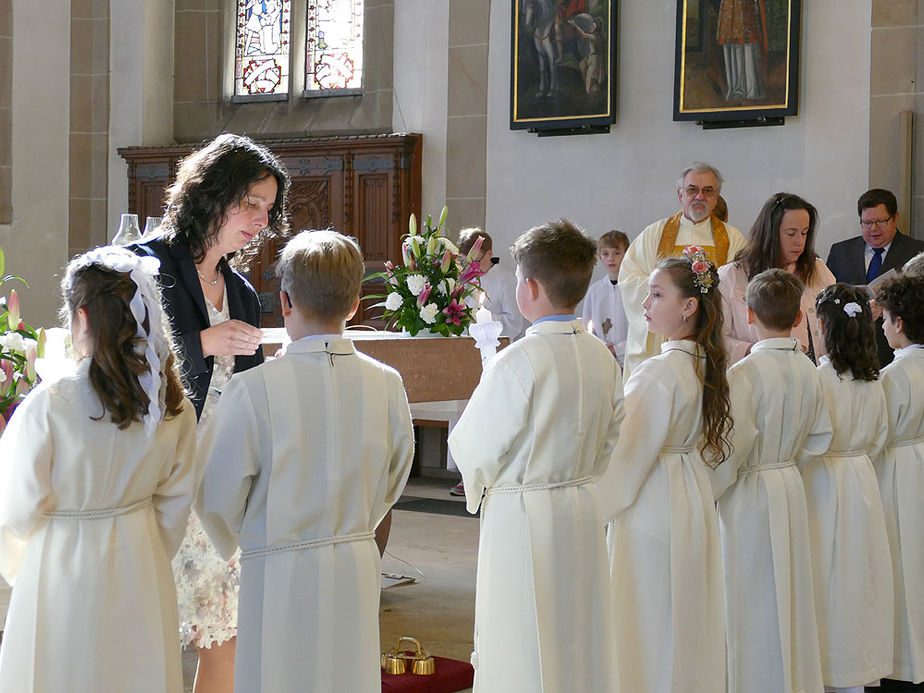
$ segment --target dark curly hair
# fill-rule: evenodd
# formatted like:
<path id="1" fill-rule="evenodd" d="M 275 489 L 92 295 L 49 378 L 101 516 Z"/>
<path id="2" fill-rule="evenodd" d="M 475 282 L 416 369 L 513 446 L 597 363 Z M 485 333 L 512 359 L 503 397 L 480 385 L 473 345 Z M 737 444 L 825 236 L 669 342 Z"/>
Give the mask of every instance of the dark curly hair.
<path id="1" fill-rule="evenodd" d="M 712 280 L 711 287 L 703 294 L 700 284 L 695 283 L 691 260 L 685 256 L 662 259 L 657 265 L 657 269 L 667 272 L 684 298 L 697 298 L 698 304 L 691 338 L 702 348 L 705 359 L 695 359 L 696 374 L 703 386 L 702 405 L 703 427 L 703 440 L 701 452 L 708 465 L 714 468 L 726 460 L 731 452 L 729 437 L 733 422 L 730 411 L 730 393 L 726 375 L 727 357 L 722 336 L 723 316 L 718 273 L 715 265 L 709 263 L 709 271 Z"/>
<path id="2" fill-rule="evenodd" d="M 827 353 L 839 377 L 848 372 L 855 380 L 874 381 L 878 379 L 879 369 L 877 347 L 875 339 L 875 326 L 872 316 L 867 293 L 846 283 L 837 283 L 822 290 L 816 298 L 816 311 L 824 326 L 824 340 Z M 845 311 L 845 306 L 856 303 L 860 308 L 860 312 L 852 314 Z"/>
<path id="3" fill-rule="evenodd" d="M 881 287 L 876 297 L 876 301 L 883 309 L 888 312 L 893 320 L 900 318 L 903 324 L 903 333 L 912 343 L 919 344 L 924 343 L 924 281 L 924 277 L 911 275 L 903 275 L 886 281 Z"/>
<path id="4" fill-rule="evenodd" d="M 735 260 L 740 262 L 745 269 L 749 280 L 764 270 L 783 267 L 780 238 L 780 228 L 785 211 L 804 210 L 809 214 L 809 226 L 804 250 L 796 262 L 795 273 L 803 283 L 810 284 L 815 272 L 815 263 L 817 256 L 814 250 L 814 241 L 818 220 L 817 210 L 814 206 L 799 196 L 782 191 L 773 195 L 765 202 L 749 232 L 748 245 L 736 254 Z"/>
<path id="5" fill-rule="evenodd" d="M 67 325 L 80 308 L 86 309 L 89 334 L 92 345 L 89 372 L 90 384 L 103 406 L 99 419 L 109 412 L 111 421 L 122 430 L 134 422 L 141 422 L 151 403 L 138 378 L 148 372 L 148 362 L 143 352 L 139 353 L 136 321 L 129 305 L 137 288 L 130 274 L 99 265 L 81 265 L 78 257 L 69 266 L 61 283 L 65 302 L 61 312 Z M 166 363 L 161 365 L 162 374 L 166 381 L 166 418 L 178 415 L 182 410 L 185 392 L 181 379 L 174 347 L 172 343 Z M 170 338 L 169 324 L 165 324 L 165 334 Z"/>
<path id="6" fill-rule="evenodd" d="M 164 215 L 165 239 L 168 243 L 187 246 L 196 262 L 201 261 L 206 251 L 213 243 L 229 211 L 242 202 L 251 185 L 273 175 L 277 184 L 276 198 L 268 215 L 268 226 L 243 250 L 235 254 L 233 263 L 244 270 L 267 238 L 287 235 L 288 229 L 286 200 L 290 182 L 286 169 L 268 149 L 245 136 L 224 133 L 184 159 L 179 165 L 176 180 L 167 191 L 167 201 Z"/>

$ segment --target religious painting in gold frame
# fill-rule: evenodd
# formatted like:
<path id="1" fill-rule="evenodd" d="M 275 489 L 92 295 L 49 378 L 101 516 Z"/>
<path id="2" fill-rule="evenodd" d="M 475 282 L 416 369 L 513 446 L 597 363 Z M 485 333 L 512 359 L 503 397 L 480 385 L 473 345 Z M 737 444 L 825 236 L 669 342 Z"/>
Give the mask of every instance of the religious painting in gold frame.
<path id="1" fill-rule="evenodd" d="M 539 131 L 562 130 L 607 126 L 615 120 L 616 20 L 616 0 L 512 0 L 511 75 L 511 129 L 526 129 Z"/>
<path id="2" fill-rule="evenodd" d="M 798 113 L 801 0 L 678 0 L 675 63 L 674 121 L 692 120 L 719 126 L 722 122 L 741 124 L 781 124 L 783 116 L 792 116 Z"/>

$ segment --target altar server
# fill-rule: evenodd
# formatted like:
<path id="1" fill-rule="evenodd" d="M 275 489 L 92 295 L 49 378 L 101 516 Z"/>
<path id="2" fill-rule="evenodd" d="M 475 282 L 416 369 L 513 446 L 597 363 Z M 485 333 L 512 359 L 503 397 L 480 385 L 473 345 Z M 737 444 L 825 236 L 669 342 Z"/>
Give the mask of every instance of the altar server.
<path id="1" fill-rule="evenodd" d="M 622 421 L 622 383 L 618 364 L 602 342 L 586 332 L 574 312 L 590 282 L 595 260 L 595 242 L 563 218 L 531 229 L 517 239 L 511 251 L 518 265 L 516 299 L 523 315 L 533 323 L 525 337 L 499 352 L 483 375 L 448 443 L 463 476 L 468 511 L 483 513 L 478 559 L 473 665 L 476 693 L 507 693 L 511 691 L 593 693 L 616 691 L 612 614 L 602 521 L 591 485 L 605 470 Z"/>
<path id="2" fill-rule="evenodd" d="M 893 668 L 890 678 L 918 683 L 924 680 L 924 521 L 924 506 L 920 492 L 924 485 L 924 334 L 924 276 L 904 276 L 889 281 L 882 287 L 876 299 L 883 312 L 883 330 L 896 358 L 881 373 L 887 404 L 889 432 L 884 451 L 875 462 L 886 520 L 891 551 L 895 605 Z"/>
<path id="3" fill-rule="evenodd" d="M 815 604 L 818 623 L 823 681 L 829 690 L 847 693 L 863 693 L 863 687 L 876 682 L 892 671 L 893 601 L 891 565 L 887 533 L 877 479 L 871 460 L 879 454 L 885 444 L 888 428 L 885 398 L 879 376 L 874 323 L 865 291 L 840 282 L 823 290 L 816 299 L 816 313 L 825 348 L 818 370 L 833 425 L 833 437 L 829 450 L 822 456 L 811 459 L 802 469 L 808 507 Z"/>
<path id="4" fill-rule="evenodd" d="M 729 693 L 821 693 L 823 688 L 811 569 L 812 562 L 805 491 L 798 465 L 826 452 L 832 439 L 831 423 L 819 375 L 797 339 L 790 337 L 791 328 L 803 317 L 799 306 L 804 286 L 793 273 L 772 268 L 754 276 L 747 288 L 748 319 L 756 326 L 759 338 L 748 355 L 729 369 L 729 383 L 733 397 L 733 453 L 729 464 L 718 473 L 734 483 L 718 498 L 726 588 Z"/>
<path id="5" fill-rule="evenodd" d="M 292 341 L 281 357 L 232 376 L 200 441 L 206 467 L 195 507 L 204 527 L 222 556 L 231 556 L 239 543 L 242 551 L 235 681 L 236 691 L 288 691 L 372 693 L 381 690 L 378 625 L 380 558 L 373 531 L 399 497 L 409 473 L 413 454 L 413 435 L 408 402 L 400 376 L 393 369 L 355 351 L 351 341 L 341 336 L 346 322 L 358 307 L 364 260 L 355 241 L 332 231 L 306 231 L 293 238 L 282 252 L 276 271 L 281 281 L 280 301 L 286 329 Z"/>
<path id="6" fill-rule="evenodd" d="M 73 348 L 80 358 L 75 375 L 40 384 L 19 406 L 0 440 L 0 573 L 14 587 L 0 653 L 0 690 L 4 693 L 42 693 L 115 691 L 181 693 L 183 689 L 175 589 L 170 562 L 182 540 L 195 486 L 196 417 L 192 404 L 185 398 L 155 276 L 159 262 L 106 246 L 78 257 L 68 265 L 63 286 Z"/>
<path id="7" fill-rule="evenodd" d="M 651 331 L 668 337 L 657 355 L 640 364 L 626 383 L 625 419 L 611 465 L 597 488 L 604 520 L 613 520 L 608 531 L 612 593 L 615 600 L 616 646 L 609 654 L 618 661 L 620 692 L 671 693 L 714 693 L 725 690 L 725 639 L 722 574 L 718 528 L 709 468 L 724 465 L 728 453 L 729 403 L 725 353 L 721 338 L 722 317 L 717 270 L 700 247 L 685 248 L 681 257 L 661 260 L 650 277 L 648 294 L 641 306 Z"/>

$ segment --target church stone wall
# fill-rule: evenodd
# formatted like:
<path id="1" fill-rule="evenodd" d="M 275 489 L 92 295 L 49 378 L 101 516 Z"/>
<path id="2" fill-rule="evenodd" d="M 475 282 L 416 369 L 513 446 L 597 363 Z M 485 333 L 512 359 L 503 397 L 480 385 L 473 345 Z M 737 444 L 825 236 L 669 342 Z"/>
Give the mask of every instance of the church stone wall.
<path id="1" fill-rule="evenodd" d="M 900 227 L 918 238 L 924 238 L 924 0 L 873 0 L 871 18 L 870 92 L 869 96 L 870 128 L 869 186 L 892 189 L 900 198 Z M 913 112 L 914 134 L 912 165 L 912 200 L 901 199 L 899 165 L 901 155 L 900 116 L 902 112 Z"/>

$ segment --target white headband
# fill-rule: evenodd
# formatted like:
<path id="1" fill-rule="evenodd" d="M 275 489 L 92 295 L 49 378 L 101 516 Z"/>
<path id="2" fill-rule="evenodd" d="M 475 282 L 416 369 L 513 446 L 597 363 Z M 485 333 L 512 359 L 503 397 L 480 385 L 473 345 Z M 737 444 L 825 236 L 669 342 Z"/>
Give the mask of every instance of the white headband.
<path id="1" fill-rule="evenodd" d="M 137 354 L 145 356 L 148 366 L 148 371 L 139 375 L 139 383 L 149 399 L 148 411 L 142 418 L 146 434 L 150 438 L 163 417 L 166 406 L 166 381 L 161 370 L 170 353 L 169 344 L 163 329 L 163 311 L 156 279 L 160 266 L 160 259 L 150 256 L 139 256 L 117 246 L 105 246 L 87 252 L 74 261 L 72 270 L 96 265 L 121 273 L 129 273 L 137 289 L 128 304 L 136 323 L 136 335 L 139 339 L 136 349 Z M 148 332 L 143 329 L 147 318 Z"/>

